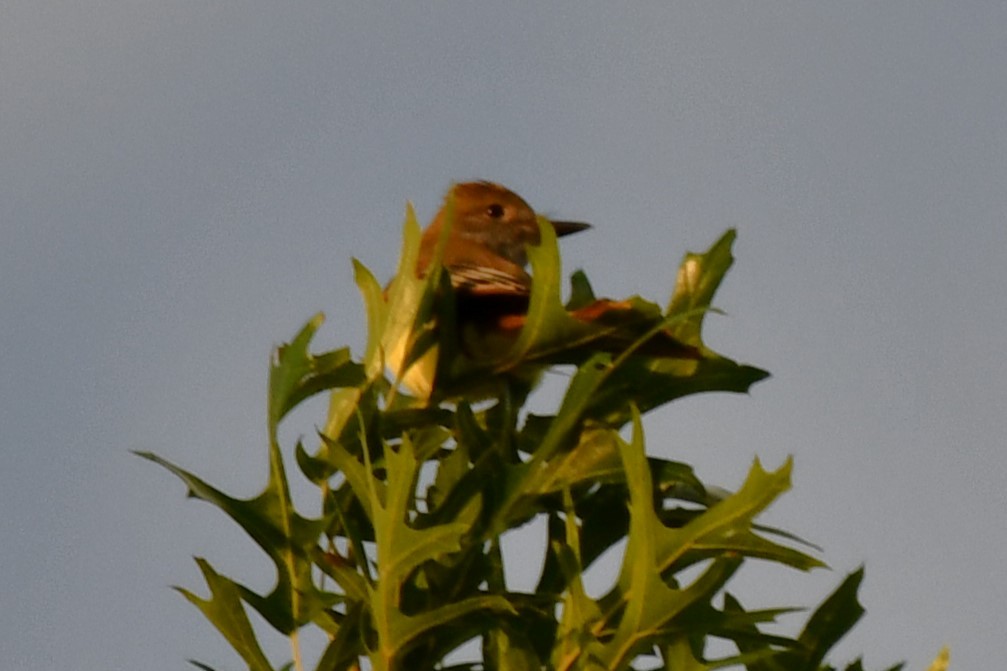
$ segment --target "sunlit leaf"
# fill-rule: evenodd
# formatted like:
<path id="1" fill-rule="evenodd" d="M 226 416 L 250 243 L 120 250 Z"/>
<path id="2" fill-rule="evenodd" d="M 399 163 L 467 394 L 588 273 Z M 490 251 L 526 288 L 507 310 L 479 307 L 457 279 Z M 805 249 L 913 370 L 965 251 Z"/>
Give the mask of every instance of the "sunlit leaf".
<path id="1" fill-rule="evenodd" d="M 945 646 L 940 651 L 928 670 L 929 671 L 947 671 L 950 661 L 950 649 Z"/>
<path id="2" fill-rule="evenodd" d="M 308 349 L 311 340 L 325 319 L 319 314 L 308 322 L 291 342 L 277 348 L 270 369 L 268 402 L 269 425 L 272 432 L 284 416 L 295 406 L 310 396 L 325 390 L 339 387 L 359 385 L 364 379 L 362 366 L 350 360 L 349 348 L 345 348 L 322 355 L 312 355 Z"/>
<path id="3" fill-rule="evenodd" d="M 211 598 L 203 599 L 183 588 L 176 588 L 183 596 L 200 609 L 207 618 L 227 640 L 252 671 L 272 671 L 273 667 L 265 656 L 257 641 L 253 630 L 242 605 L 239 587 L 229 579 L 220 575 L 203 559 L 197 557 L 196 561 L 211 591 Z M 201 664 L 196 664 L 202 668 L 208 668 Z"/>
<path id="4" fill-rule="evenodd" d="M 671 316 L 680 315 L 684 317 L 670 326 L 671 331 L 684 342 L 697 345 L 701 344 L 701 328 L 706 311 L 710 309 L 713 297 L 734 260 L 731 249 L 736 236 L 736 231 L 732 229 L 726 232 L 706 253 L 687 253 L 680 265 L 674 290 L 665 313 Z"/>
<path id="5" fill-rule="evenodd" d="M 151 453 L 139 452 L 140 456 L 159 464 L 178 476 L 189 487 L 189 495 L 214 504 L 241 526 L 274 562 L 277 572 L 277 585 L 271 593 L 264 597 L 242 587 L 242 598 L 256 609 L 277 630 L 287 633 L 312 620 L 315 616 L 335 602 L 336 597 L 319 590 L 313 583 L 311 569 L 317 550 L 318 540 L 327 525 L 326 519 L 310 520 L 299 515 L 292 509 L 281 464 L 272 463 L 270 481 L 265 490 L 253 499 L 239 499 L 228 496 L 187 471 Z"/>

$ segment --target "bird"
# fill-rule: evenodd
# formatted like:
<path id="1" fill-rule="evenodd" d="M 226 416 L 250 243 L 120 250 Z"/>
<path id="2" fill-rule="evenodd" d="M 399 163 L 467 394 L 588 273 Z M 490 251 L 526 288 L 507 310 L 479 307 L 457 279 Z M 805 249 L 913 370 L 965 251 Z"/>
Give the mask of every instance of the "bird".
<path id="1" fill-rule="evenodd" d="M 415 272 L 418 278 L 426 277 L 434 262 L 445 226 L 450 226 L 441 253 L 440 264 L 449 277 L 455 302 L 454 311 L 459 354 L 473 361 L 490 360 L 504 352 L 518 337 L 528 312 L 533 282 L 532 276 L 527 272 L 528 247 L 540 244 L 539 216 L 526 201 L 508 188 L 490 181 L 471 181 L 452 184 L 445 198 L 445 202 L 421 237 Z M 655 320 L 641 320 L 630 302 L 597 299 L 568 313 L 580 322 L 604 324 L 604 334 L 591 346 L 614 351 L 629 348 Z M 431 348 L 402 371 L 407 348 L 408 334 L 403 334 L 386 351 L 386 364 L 409 391 L 418 397 L 429 398 L 438 382 L 435 378 L 438 368 L 436 348 Z M 700 358 L 698 349 L 659 333 L 648 341 L 645 351 L 659 355 L 683 358 Z M 558 238 L 591 229 L 591 225 L 584 222 L 542 219 L 543 225 L 550 225 Z"/>
<path id="2" fill-rule="evenodd" d="M 468 296 L 508 296 L 527 299 L 531 291 L 531 277 L 524 269 L 527 264 L 527 245 L 539 245 L 540 232 L 536 213 L 525 200 L 505 187 L 491 182 L 482 181 L 455 184 L 448 194 L 453 201 L 453 223 L 441 261 L 450 276 L 455 291 Z M 445 205 L 438 213 L 421 238 L 417 273 L 424 277 L 431 262 L 450 209 Z M 557 236 L 561 237 L 589 229 L 590 223 L 549 220 Z"/>

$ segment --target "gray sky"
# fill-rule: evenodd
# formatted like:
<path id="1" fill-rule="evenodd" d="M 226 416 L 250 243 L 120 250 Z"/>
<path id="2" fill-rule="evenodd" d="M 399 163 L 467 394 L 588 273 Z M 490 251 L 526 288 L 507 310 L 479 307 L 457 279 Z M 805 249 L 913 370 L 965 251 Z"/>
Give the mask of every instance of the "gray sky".
<path id="1" fill-rule="evenodd" d="M 363 344 L 362 314 L 349 259 L 359 257 L 384 279 L 394 267 L 406 199 L 428 220 L 451 179 L 488 178 L 505 183 L 547 214 L 592 221 L 595 230 L 564 242 L 566 268 L 584 267 L 600 293 L 619 298 L 637 292 L 663 303 L 683 252 L 706 249 L 727 227 L 738 227 L 737 261 L 716 302 L 729 316 L 711 318 L 705 335 L 711 347 L 774 373 L 749 396 L 705 395 L 674 404 L 647 418 L 650 451 L 694 463 L 705 481 L 736 488 L 755 455 L 772 467 L 795 455 L 795 487 L 766 518 L 822 545 L 833 570 L 806 575 L 759 567 L 738 588 L 747 604 L 816 603 L 849 571 L 866 561 L 865 618 L 832 659 L 837 664 L 862 651 L 873 669 L 903 659 L 922 670 L 944 642 L 952 645 L 953 669 L 985 668 L 1004 655 L 1007 451 L 1007 370 L 1003 349 L 1007 310 L 1007 3 L 685 3 L 502 3 L 484 10 L 475 3 L 8 2 L 0 23 L 0 447 L 5 462 L 0 474 L 0 661 L 8 669 L 179 669 L 189 656 L 227 669 L 240 666 L 219 635 L 168 584 L 205 592 L 191 555 L 205 556 L 222 572 L 264 591 L 272 586 L 268 562 L 219 512 L 183 498 L 182 484 L 127 450 L 155 450 L 236 495 L 254 495 L 265 479 L 265 382 L 268 351 L 320 309 L 329 316 L 318 345 Z M 317 402 L 286 427 L 288 437 L 309 434 L 324 414 Z M 274 661 L 288 651 L 270 638 Z"/>

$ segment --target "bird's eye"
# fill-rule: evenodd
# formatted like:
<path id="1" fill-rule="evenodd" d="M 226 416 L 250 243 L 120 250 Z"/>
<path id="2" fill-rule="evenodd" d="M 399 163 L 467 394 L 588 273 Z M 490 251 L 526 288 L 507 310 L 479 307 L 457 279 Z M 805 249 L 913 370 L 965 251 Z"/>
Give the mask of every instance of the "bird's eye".
<path id="1" fill-rule="evenodd" d="M 494 219 L 498 219 L 502 217 L 504 213 L 504 207 L 497 203 L 495 203 L 488 206 L 486 210 L 486 214 L 490 217 Z"/>

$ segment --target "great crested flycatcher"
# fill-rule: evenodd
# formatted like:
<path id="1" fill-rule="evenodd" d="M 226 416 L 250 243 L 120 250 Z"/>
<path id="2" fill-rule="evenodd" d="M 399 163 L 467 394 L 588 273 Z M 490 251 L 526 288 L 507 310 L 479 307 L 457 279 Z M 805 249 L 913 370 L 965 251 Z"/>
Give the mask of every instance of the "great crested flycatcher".
<path id="1" fill-rule="evenodd" d="M 525 321 L 531 295 L 532 279 L 525 269 L 528 261 L 527 246 L 540 244 L 540 232 L 537 214 L 521 197 L 499 184 L 481 181 L 454 184 L 450 189 L 444 205 L 422 235 L 416 269 L 417 277 L 424 277 L 431 265 L 448 218 L 452 217 L 441 259 L 442 267 L 449 275 L 455 299 L 456 328 L 465 333 L 457 339 L 464 355 L 475 360 L 497 356 L 515 341 Z M 628 302 L 600 299 L 569 314 L 585 323 L 605 322 L 607 337 L 595 343 L 599 349 L 623 350 L 641 336 L 640 322 Z M 427 399 L 432 393 L 437 365 L 436 347 L 411 363 L 407 371 L 401 371 L 406 352 L 408 333 L 386 350 L 386 364 L 413 394 Z M 666 336 L 658 338 L 640 353 L 691 359 L 700 358 L 697 349 Z M 565 236 L 590 228 L 590 224 L 568 221 L 549 221 L 557 236 Z M 621 334 L 611 328 L 623 318 L 627 328 Z"/>

